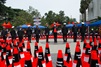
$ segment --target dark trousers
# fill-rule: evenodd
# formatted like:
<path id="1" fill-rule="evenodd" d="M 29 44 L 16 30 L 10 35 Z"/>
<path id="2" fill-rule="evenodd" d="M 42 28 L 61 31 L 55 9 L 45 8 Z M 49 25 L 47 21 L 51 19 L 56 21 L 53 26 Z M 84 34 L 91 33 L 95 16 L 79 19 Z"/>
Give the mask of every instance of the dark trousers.
<path id="1" fill-rule="evenodd" d="M 63 41 L 66 42 L 67 42 L 67 34 L 63 34 Z"/>
<path id="2" fill-rule="evenodd" d="M 19 36 L 19 41 L 22 42 L 23 36 Z"/>
<path id="3" fill-rule="evenodd" d="M 54 33 L 54 42 L 57 42 L 57 33 Z"/>
<path id="4" fill-rule="evenodd" d="M 49 35 L 46 35 L 46 42 L 48 42 Z"/>
<path id="5" fill-rule="evenodd" d="M 39 43 L 39 40 L 40 36 L 38 35 L 36 35 L 36 42 Z"/>
<path id="6" fill-rule="evenodd" d="M 74 34 L 74 42 L 76 42 L 77 38 L 77 34 Z"/>
<path id="7" fill-rule="evenodd" d="M 82 38 L 81 41 L 84 41 L 85 35 L 83 34 L 81 34 Z"/>
<path id="8" fill-rule="evenodd" d="M 6 42 L 6 36 L 3 36 L 3 38 Z"/>
<path id="9" fill-rule="evenodd" d="M 31 42 L 31 35 L 28 35 L 28 41 Z"/>
<path id="10" fill-rule="evenodd" d="M 12 36 L 12 43 L 16 38 L 16 36 Z"/>

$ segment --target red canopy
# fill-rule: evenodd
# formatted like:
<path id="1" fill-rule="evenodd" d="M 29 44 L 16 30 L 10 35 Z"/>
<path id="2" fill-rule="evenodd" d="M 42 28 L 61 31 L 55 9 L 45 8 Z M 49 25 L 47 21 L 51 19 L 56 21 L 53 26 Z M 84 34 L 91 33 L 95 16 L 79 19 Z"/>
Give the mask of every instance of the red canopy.
<path id="1" fill-rule="evenodd" d="M 2 25 L 4 28 L 6 26 L 6 22 L 5 21 Z"/>
<path id="2" fill-rule="evenodd" d="M 7 23 L 7 25 L 5 21 L 2 25 L 3 27 L 8 28 L 12 28 L 12 26 L 10 22 Z"/>
<path id="3" fill-rule="evenodd" d="M 54 25 L 58 26 L 62 25 L 57 22 L 52 24 L 51 25 L 52 28 Z"/>

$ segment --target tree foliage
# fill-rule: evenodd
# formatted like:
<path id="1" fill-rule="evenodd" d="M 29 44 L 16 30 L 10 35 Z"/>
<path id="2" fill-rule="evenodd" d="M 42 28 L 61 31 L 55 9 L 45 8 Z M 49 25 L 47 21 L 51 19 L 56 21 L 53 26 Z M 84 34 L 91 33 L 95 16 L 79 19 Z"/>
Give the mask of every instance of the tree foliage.
<path id="1" fill-rule="evenodd" d="M 70 22 L 73 23 L 71 22 L 76 22 L 76 19 L 74 18 L 69 18 L 67 15 L 66 17 L 64 11 L 59 11 L 59 13 L 58 14 L 52 11 L 49 11 L 46 13 L 45 14 L 42 18 L 41 21 L 44 26 L 47 22 L 50 26 L 53 22 L 57 22 L 61 24 Z"/>
<path id="2" fill-rule="evenodd" d="M 86 10 L 88 9 L 89 5 L 92 0 L 81 0 L 80 6 L 80 10 L 79 8 L 81 14 L 84 14 L 84 21 L 86 21 Z"/>

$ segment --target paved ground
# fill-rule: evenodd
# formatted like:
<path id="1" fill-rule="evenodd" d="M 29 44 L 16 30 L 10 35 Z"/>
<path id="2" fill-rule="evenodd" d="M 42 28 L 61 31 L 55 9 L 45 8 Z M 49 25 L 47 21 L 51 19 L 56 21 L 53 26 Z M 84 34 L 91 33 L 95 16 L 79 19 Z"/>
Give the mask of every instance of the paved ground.
<path id="1" fill-rule="evenodd" d="M 55 65 L 57 58 L 57 54 L 58 50 L 62 50 L 64 54 L 65 50 L 66 44 L 65 42 L 64 44 L 62 39 L 58 39 L 58 42 L 56 43 L 55 44 L 53 39 L 50 39 L 49 42 L 50 50 L 52 58 L 52 59 L 54 66 L 55 67 L 56 63 Z M 73 39 L 68 39 L 68 41 L 66 41 L 70 44 L 70 48 L 71 54 L 73 57 L 75 50 L 76 42 L 73 42 Z M 45 52 L 45 47 L 46 41 L 44 40 L 40 40 L 39 44 L 38 45 L 43 47 L 43 52 Z M 31 49 L 33 55 L 34 52 L 34 46 L 35 40 L 33 40 L 31 44 Z M 81 51 L 82 51 L 83 43 L 84 42 L 80 42 Z M 78 41 L 80 41 L 79 38 Z"/>

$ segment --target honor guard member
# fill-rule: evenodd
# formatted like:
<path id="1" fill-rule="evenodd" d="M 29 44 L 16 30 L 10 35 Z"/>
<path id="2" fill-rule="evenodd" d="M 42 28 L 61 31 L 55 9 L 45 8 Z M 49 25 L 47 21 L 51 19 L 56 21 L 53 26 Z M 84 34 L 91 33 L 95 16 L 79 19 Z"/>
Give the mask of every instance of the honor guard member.
<path id="1" fill-rule="evenodd" d="M 6 40 L 8 31 L 7 33 L 7 31 L 5 27 L 3 27 L 3 29 L 1 33 L 1 35 L 6 42 Z"/>
<path id="2" fill-rule="evenodd" d="M 28 41 L 31 42 L 31 39 L 32 31 L 30 27 L 28 27 L 27 32 L 26 32 L 28 37 Z"/>
<path id="3" fill-rule="evenodd" d="M 66 27 L 66 23 L 64 23 L 64 25 L 62 29 L 63 39 L 64 42 L 67 42 L 67 38 L 68 28 Z"/>
<path id="4" fill-rule="evenodd" d="M 16 31 L 14 30 L 14 26 L 12 26 L 12 28 L 10 32 L 12 39 L 12 43 L 13 41 L 14 40 L 16 39 Z"/>
<path id="5" fill-rule="evenodd" d="M 80 29 L 81 34 L 82 38 L 81 37 L 81 42 L 84 41 L 85 36 L 86 28 L 84 25 L 84 22 L 82 22 L 82 25 Z"/>
<path id="6" fill-rule="evenodd" d="M 40 30 L 37 24 L 35 30 L 36 31 L 34 31 L 36 39 L 36 42 L 39 43 L 40 34 Z"/>
<path id="7" fill-rule="evenodd" d="M 57 43 L 57 27 L 55 23 L 54 24 L 53 31 L 54 39 L 54 43 Z"/>
<path id="8" fill-rule="evenodd" d="M 19 38 L 19 40 L 21 43 L 23 38 L 24 32 L 21 27 L 20 28 L 17 33 Z"/>
<path id="9" fill-rule="evenodd" d="M 75 23 L 72 28 L 73 35 L 74 41 L 75 43 L 77 39 L 77 35 L 78 29 Z"/>
<path id="10" fill-rule="evenodd" d="M 46 24 L 45 32 L 46 38 L 46 42 L 50 42 L 48 41 L 49 35 L 50 30 L 47 23 Z"/>

